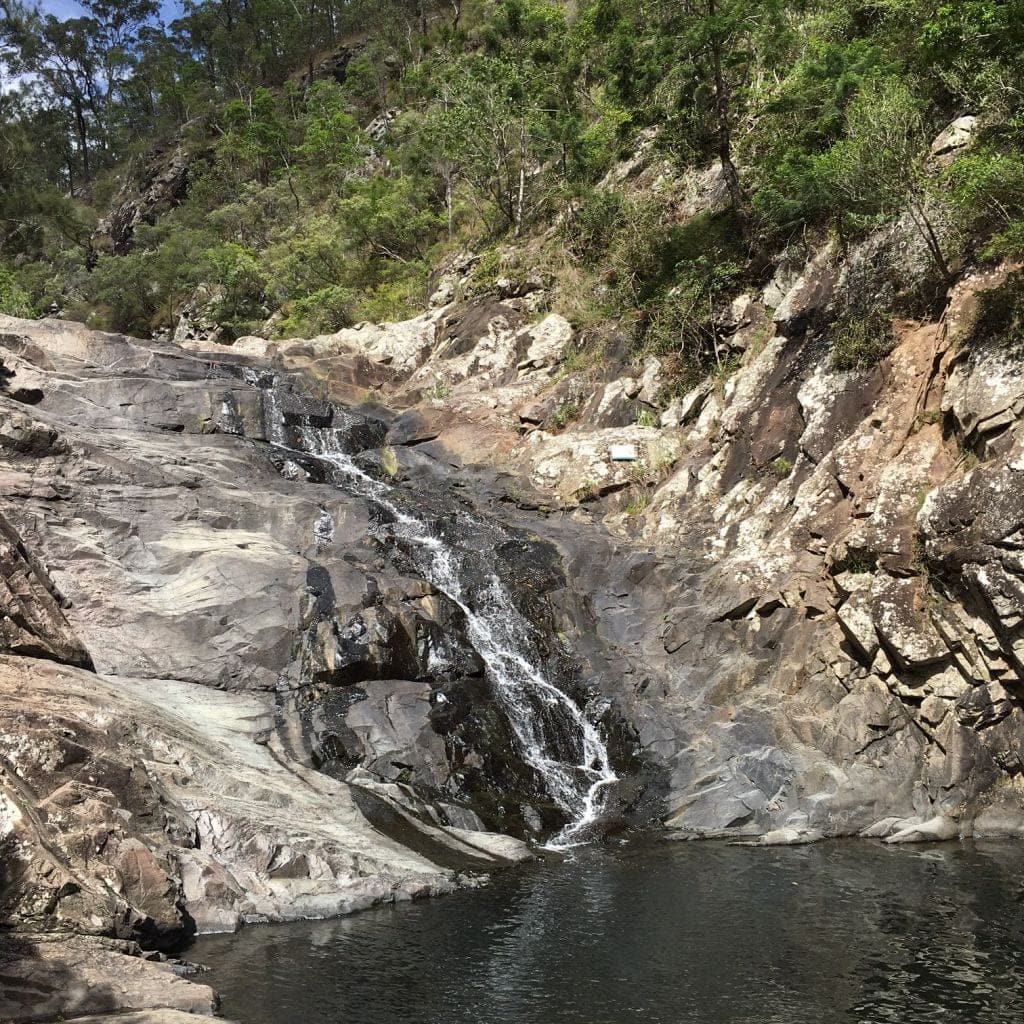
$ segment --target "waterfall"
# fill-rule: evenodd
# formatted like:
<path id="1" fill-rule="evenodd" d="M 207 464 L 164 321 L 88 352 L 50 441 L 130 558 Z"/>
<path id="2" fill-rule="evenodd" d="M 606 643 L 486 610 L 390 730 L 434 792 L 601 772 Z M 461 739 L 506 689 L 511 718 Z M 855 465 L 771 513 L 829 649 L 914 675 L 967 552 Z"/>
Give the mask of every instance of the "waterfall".
<path id="1" fill-rule="evenodd" d="M 466 620 L 469 640 L 484 662 L 494 692 L 510 724 L 523 760 L 537 772 L 554 802 L 570 821 L 546 846 L 562 850 L 577 845 L 600 815 L 606 788 L 617 780 L 599 731 L 577 704 L 546 678 L 528 641 L 536 629 L 519 610 L 494 572 L 489 573 L 485 587 L 472 594 L 466 585 L 459 550 L 434 534 L 426 523 L 398 506 L 394 489 L 364 472 L 342 448 L 341 432 L 335 427 L 315 427 L 303 424 L 285 429 L 278 399 L 271 388 L 264 390 L 264 414 L 268 421 L 266 433 L 270 443 L 288 453 L 309 455 L 332 467 L 335 484 L 376 503 L 394 519 L 390 526 L 394 540 L 405 543 L 424 578 L 460 608 Z M 475 521 L 465 512 L 460 512 L 471 523 Z"/>

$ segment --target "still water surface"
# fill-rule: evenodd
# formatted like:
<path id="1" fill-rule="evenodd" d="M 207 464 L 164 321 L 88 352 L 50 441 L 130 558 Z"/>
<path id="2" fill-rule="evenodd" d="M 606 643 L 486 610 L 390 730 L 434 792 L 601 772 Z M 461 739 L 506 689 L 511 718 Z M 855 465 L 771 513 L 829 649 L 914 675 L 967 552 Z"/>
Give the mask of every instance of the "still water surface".
<path id="1" fill-rule="evenodd" d="M 213 968 L 203 979 L 221 991 L 224 1015 L 249 1024 L 690 1024 L 813 1024 L 1024 1022 L 1024 844 L 982 843 L 893 848 L 866 842 L 833 842 L 810 847 L 768 850 L 703 844 L 664 844 L 578 850 L 567 860 L 507 873 L 483 889 L 429 901 L 371 910 L 340 920 L 249 928 L 234 936 L 203 936 L 186 955 Z"/>

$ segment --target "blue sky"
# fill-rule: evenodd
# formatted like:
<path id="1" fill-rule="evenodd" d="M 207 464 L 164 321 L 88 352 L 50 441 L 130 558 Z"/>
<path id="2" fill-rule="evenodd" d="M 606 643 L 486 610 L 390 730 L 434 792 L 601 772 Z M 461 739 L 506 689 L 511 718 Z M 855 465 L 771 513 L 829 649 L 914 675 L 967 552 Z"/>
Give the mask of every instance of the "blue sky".
<path id="1" fill-rule="evenodd" d="M 62 18 L 76 17 L 83 13 L 81 6 L 76 0 L 37 0 L 39 7 L 46 13 Z M 161 0 L 161 14 L 165 22 L 170 22 L 181 13 L 181 0 Z M 4 64 L 0 60 L 0 94 L 4 94 L 27 80 L 16 78 L 12 79 L 8 78 Z"/>
<path id="2" fill-rule="evenodd" d="M 39 6 L 46 12 L 62 18 L 79 16 L 82 12 L 80 5 L 74 0 L 41 0 Z M 179 0 L 165 0 L 161 5 L 164 20 L 171 20 L 180 13 L 181 7 Z"/>

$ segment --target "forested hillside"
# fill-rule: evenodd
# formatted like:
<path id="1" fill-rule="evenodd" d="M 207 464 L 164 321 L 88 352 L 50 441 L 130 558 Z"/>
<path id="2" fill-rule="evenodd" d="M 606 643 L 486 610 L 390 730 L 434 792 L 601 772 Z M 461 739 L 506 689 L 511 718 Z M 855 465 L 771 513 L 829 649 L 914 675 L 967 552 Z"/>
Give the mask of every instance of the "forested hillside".
<path id="1" fill-rule="evenodd" d="M 22 315 L 56 312 L 106 328 L 142 334 L 172 328 L 183 307 L 200 308 L 230 339 L 244 334 L 310 335 L 364 320 L 401 319 L 426 305 L 430 272 L 455 250 L 480 255 L 471 280 L 484 287 L 510 261 L 550 278 L 552 301 L 595 347 L 610 327 L 626 328 L 637 351 L 676 356 L 682 379 L 720 366 L 715 314 L 743 289 L 771 277 L 770 254 L 830 235 L 845 248 L 885 221 L 910 217 L 933 265 L 924 285 L 901 297 L 906 313 L 933 312 L 966 262 L 1024 257 L 1024 1 L 1015 0 L 603 0 L 557 3 L 546 0 L 186 0 L 183 17 L 163 27 L 153 0 L 88 0 L 86 17 L 61 22 L 17 0 L 8 0 L 0 36 L 6 72 L 0 152 L 0 311 Z M 635 152 L 639 142 L 654 146 L 678 173 L 718 162 L 728 202 L 723 212 L 685 219 L 659 196 L 600 187 L 612 166 Z M 867 302 L 849 307 L 834 334 L 837 365 L 870 364 L 889 344 L 885 318 Z M 953 119 L 969 117 L 972 144 L 935 159 L 929 144 Z"/>

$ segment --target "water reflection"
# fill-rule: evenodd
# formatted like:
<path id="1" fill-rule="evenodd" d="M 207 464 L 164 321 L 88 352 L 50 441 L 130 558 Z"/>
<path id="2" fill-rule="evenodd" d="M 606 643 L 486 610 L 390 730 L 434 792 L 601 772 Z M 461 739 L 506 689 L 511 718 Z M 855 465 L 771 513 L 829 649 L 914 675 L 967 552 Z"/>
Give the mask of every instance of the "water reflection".
<path id="1" fill-rule="evenodd" d="M 215 967 L 207 979 L 223 993 L 225 1014 L 251 1024 L 296 1020 L 309 1024 L 630 1024 L 768 1024 L 968 1021 L 1017 1024 L 1024 1016 L 1024 847 L 1008 844 L 950 844 L 907 851 L 866 843 L 832 843 L 798 849 L 764 850 L 697 844 L 580 850 L 570 860 L 505 875 L 487 888 L 431 902 L 375 910 L 337 921 L 249 929 L 239 935 L 202 938 L 190 955 Z"/>

